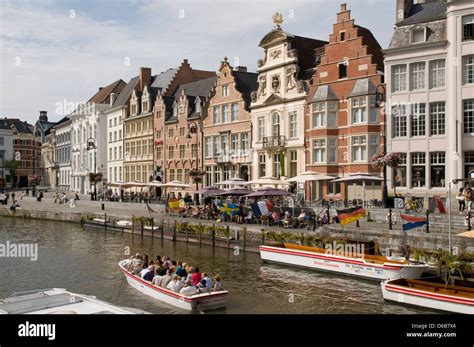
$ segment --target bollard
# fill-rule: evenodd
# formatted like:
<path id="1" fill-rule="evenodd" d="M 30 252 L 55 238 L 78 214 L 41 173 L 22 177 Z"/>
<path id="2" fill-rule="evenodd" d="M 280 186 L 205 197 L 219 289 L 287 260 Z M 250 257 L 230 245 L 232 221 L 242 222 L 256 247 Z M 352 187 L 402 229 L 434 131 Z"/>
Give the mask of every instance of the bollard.
<path id="1" fill-rule="evenodd" d="M 359 220 L 356 220 L 356 227 L 360 228 L 360 225 Z"/>
<path id="2" fill-rule="evenodd" d="M 215 247 L 215 226 L 213 223 L 212 232 L 212 246 Z"/>
<path id="3" fill-rule="evenodd" d="M 230 247 L 230 228 L 228 224 L 226 228 L 227 230 L 227 246 L 229 250 Z"/>
<path id="4" fill-rule="evenodd" d="M 107 215 L 105 212 L 104 217 L 104 228 L 106 232 L 107 229 Z"/>
<path id="5" fill-rule="evenodd" d="M 177 232 L 177 222 L 175 219 L 174 223 L 173 234 L 173 242 L 177 241 L 176 240 L 177 234 L 176 236 Z"/>
<path id="6" fill-rule="evenodd" d="M 142 218 L 141 220 L 141 237 L 143 237 L 144 233 L 144 222 Z"/>
<path id="7" fill-rule="evenodd" d="M 105 209 L 105 205 L 106 204 L 102 203 L 101 207 L 104 212 Z"/>
<path id="8" fill-rule="evenodd" d="M 164 236 L 164 218 L 163 220 L 162 218 L 160 231 L 161 235 L 161 239 L 163 240 Z"/>
<path id="9" fill-rule="evenodd" d="M 393 209 L 389 208 L 389 230 L 393 230 L 392 214 L 392 210 Z"/>
<path id="10" fill-rule="evenodd" d="M 131 232 L 132 236 L 134 234 L 135 224 L 135 219 L 133 214 L 132 216 L 132 225 Z"/>
<path id="11" fill-rule="evenodd" d="M 467 230 L 470 231 L 471 231 L 471 211 L 469 210 L 467 214 L 467 219 L 468 217 L 467 224 Z"/>
<path id="12" fill-rule="evenodd" d="M 430 233 L 429 222 L 429 210 L 427 210 L 426 213 L 426 222 L 427 220 L 426 227 L 426 233 Z"/>
<path id="13" fill-rule="evenodd" d="M 154 217 L 150 218 L 151 224 L 151 229 L 152 239 L 154 236 L 154 218 L 152 218 Z"/>
<path id="14" fill-rule="evenodd" d="M 261 229 L 261 234 L 262 232 L 261 239 L 261 244 L 264 245 L 265 243 L 265 234 L 264 229 Z"/>
<path id="15" fill-rule="evenodd" d="M 203 229 L 202 225 L 203 224 L 199 223 L 198 236 L 199 234 L 199 245 L 201 245 L 201 242 L 202 238 L 201 240 Z"/>

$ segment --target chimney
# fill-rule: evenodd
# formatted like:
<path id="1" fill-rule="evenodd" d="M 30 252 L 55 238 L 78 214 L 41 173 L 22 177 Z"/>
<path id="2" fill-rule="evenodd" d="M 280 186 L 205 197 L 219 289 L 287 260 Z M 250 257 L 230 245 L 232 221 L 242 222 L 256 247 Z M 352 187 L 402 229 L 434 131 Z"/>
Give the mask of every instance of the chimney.
<path id="1" fill-rule="evenodd" d="M 40 111 L 39 121 L 43 122 L 47 122 L 48 121 L 47 112 L 48 111 Z"/>
<path id="2" fill-rule="evenodd" d="M 247 72 L 247 67 L 243 66 L 237 66 L 234 70 L 234 71 L 243 72 Z"/>
<path id="3" fill-rule="evenodd" d="M 111 94 L 110 92 L 110 106 L 111 108 L 116 99 L 116 93 L 112 92 Z"/>
<path id="4" fill-rule="evenodd" d="M 143 91 L 145 87 L 146 86 L 150 84 L 151 80 L 151 68 L 143 67 L 141 67 L 139 73 L 139 77 L 140 91 Z"/>
<path id="5" fill-rule="evenodd" d="M 402 21 L 406 18 L 413 4 L 413 0 L 397 0 L 396 11 L 396 24 L 397 24 Z"/>

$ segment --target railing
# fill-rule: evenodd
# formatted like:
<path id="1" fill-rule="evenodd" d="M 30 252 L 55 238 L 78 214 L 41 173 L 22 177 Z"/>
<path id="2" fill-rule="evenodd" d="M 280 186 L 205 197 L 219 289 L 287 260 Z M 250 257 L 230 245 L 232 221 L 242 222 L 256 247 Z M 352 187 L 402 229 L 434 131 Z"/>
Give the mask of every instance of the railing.
<path id="1" fill-rule="evenodd" d="M 285 145 L 286 140 L 285 136 L 281 135 L 277 135 L 279 136 L 275 136 L 265 137 L 263 139 L 263 148 L 273 148 L 284 147 Z"/>

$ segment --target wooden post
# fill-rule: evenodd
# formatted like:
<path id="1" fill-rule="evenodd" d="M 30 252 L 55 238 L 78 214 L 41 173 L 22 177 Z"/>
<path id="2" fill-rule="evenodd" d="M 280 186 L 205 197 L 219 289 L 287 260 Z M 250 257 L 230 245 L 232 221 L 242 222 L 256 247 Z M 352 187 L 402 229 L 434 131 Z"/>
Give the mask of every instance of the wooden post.
<path id="1" fill-rule="evenodd" d="M 164 235 L 164 219 L 162 219 L 160 231 L 161 233 L 161 238 L 163 241 Z"/>
<path id="2" fill-rule="evenodd" d="M 215 226 L 213 223 L 212 232 L 212 246 L 215 247 Z"/>
<path id="3" fill-rule="evenodd" d="M 243 230 L 243 249 L 245 253 L 246 246 L 247 232 L 247 227 L 245 226 Z"/>
<path id="4" fill-rule="evenodd" d="M 227 230 L 227 246 L 229 250 L 230 247 L 230 228 L 228 224 L 226 228 Z"/>
<path id="5" fill-rule="evenodd" d="M 175 219 L 174 223 L 173 234 L 173 242 L 177 241 L 176 240 L 177 228 L 177 222 Z"/>
<path id="6" fill-rule="evenodd" d="M 389 230 L 393 230 L 392 214 L 392 210 L 393 209 L 389 208 Z"/>
<path id="7" fill-rule="evenodd" d="M 104 217 L 104 228 L 106 232 L 107 229 L 107 215 L 105 212 Z"/>
<path id="8" fill-rule="evenodd" d="M 141 219 L 141 237 L 143 237 L 144 233 L 144 221 L 145 220 Z"/>
<path id="9" fill-rule="evenodd" d="M 265 243 L 265 234 L 264 229 L 261 229 L 261 234 L 262 232 L 261 239 L 261 244 L 264 245 Z"/>
<path id="10" fill-rule="evenodd" d="M 356 227 L 360 228 L 360 225 L 359 220 L 356 220 Z"/>
<path id="11" fill-rule="evenodd" d="M 154 236 L 154 218 L 152 217 L 150 218 L 151 224 L 151 229 L 152 239 Z"/>
<path id="12" fill-rule="evenodd" d="M 132 226 L 131 233 L 133 236 L 134 232 L 135 224 L 135 219 L 133 214 L 132 216 Z"/>
<path id="13" fill-rule="evenodd" d="M 188 233 L 189 229 L 189 225 L 187 228 L 186 226 L 185 235 L 186 239 L 186 243 L 188 243 L 189 239 Z"/>
<path id="14" fill-rule="evenodd" d="M 199 233 L 199 243 L 201 246 L 201 238 L 203 230 L 202 225 L 203 224 L 199 223 L 199 227 L 198 231 L 199 229 L 198 235 Z"/>
<path id="15" fill-rule="evenodd" d="M 427 220 L 426 227 L 426 232 L 429 233 L 430 233 L 429 220 L 429 210 L 427 210 L 426 213 L 426 222 Z"/>

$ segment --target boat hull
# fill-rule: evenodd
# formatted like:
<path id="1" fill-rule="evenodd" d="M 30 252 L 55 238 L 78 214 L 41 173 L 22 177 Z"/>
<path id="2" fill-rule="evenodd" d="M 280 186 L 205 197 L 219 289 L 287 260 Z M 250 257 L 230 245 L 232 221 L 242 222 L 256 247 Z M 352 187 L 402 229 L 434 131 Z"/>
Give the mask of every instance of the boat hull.
<path id="1" fill-rule="evenodd" d="M 383 298 L 388 301 L 398 302 L 397 303 L 417 306 L 444 311 L 467 314 L 474 314 L 474 300 L 472 299 L 455 297 L 450 295 L 439 294 L 431 293 L 424 291 L 388 283 L 390 281 L 383 281 L 381 284 Z"/>
<path id="2" fill-rule="evenodd" d="M 219 309 L 225 307 L 227 301 L 228 293 L 227 291 L 214 292 L 195 295 L 188 297 L 161 287 L 156 286 L 131 273 L 124 267 L 127 261 L 126 260 L 119 263 L 120 268 L 126 279 L 129 285 L 141 292 L 157 300 L 184 310 L 193 311 L 203 311 Z"/>
<path id="3" fill-rule="evenodd" d="M 367 263 L 363 259 L 346 257 L 321 253 L 267 246 L 260 246 L 261 259 L 265 261 L 307 268 L 322 271 L 326 271 L 364 278 L 378 281 L 387 279 L 402 278 L 419 278 L 428 267 L 424 265 L 395 264 L 393 263 L 377 264 Z"/>

